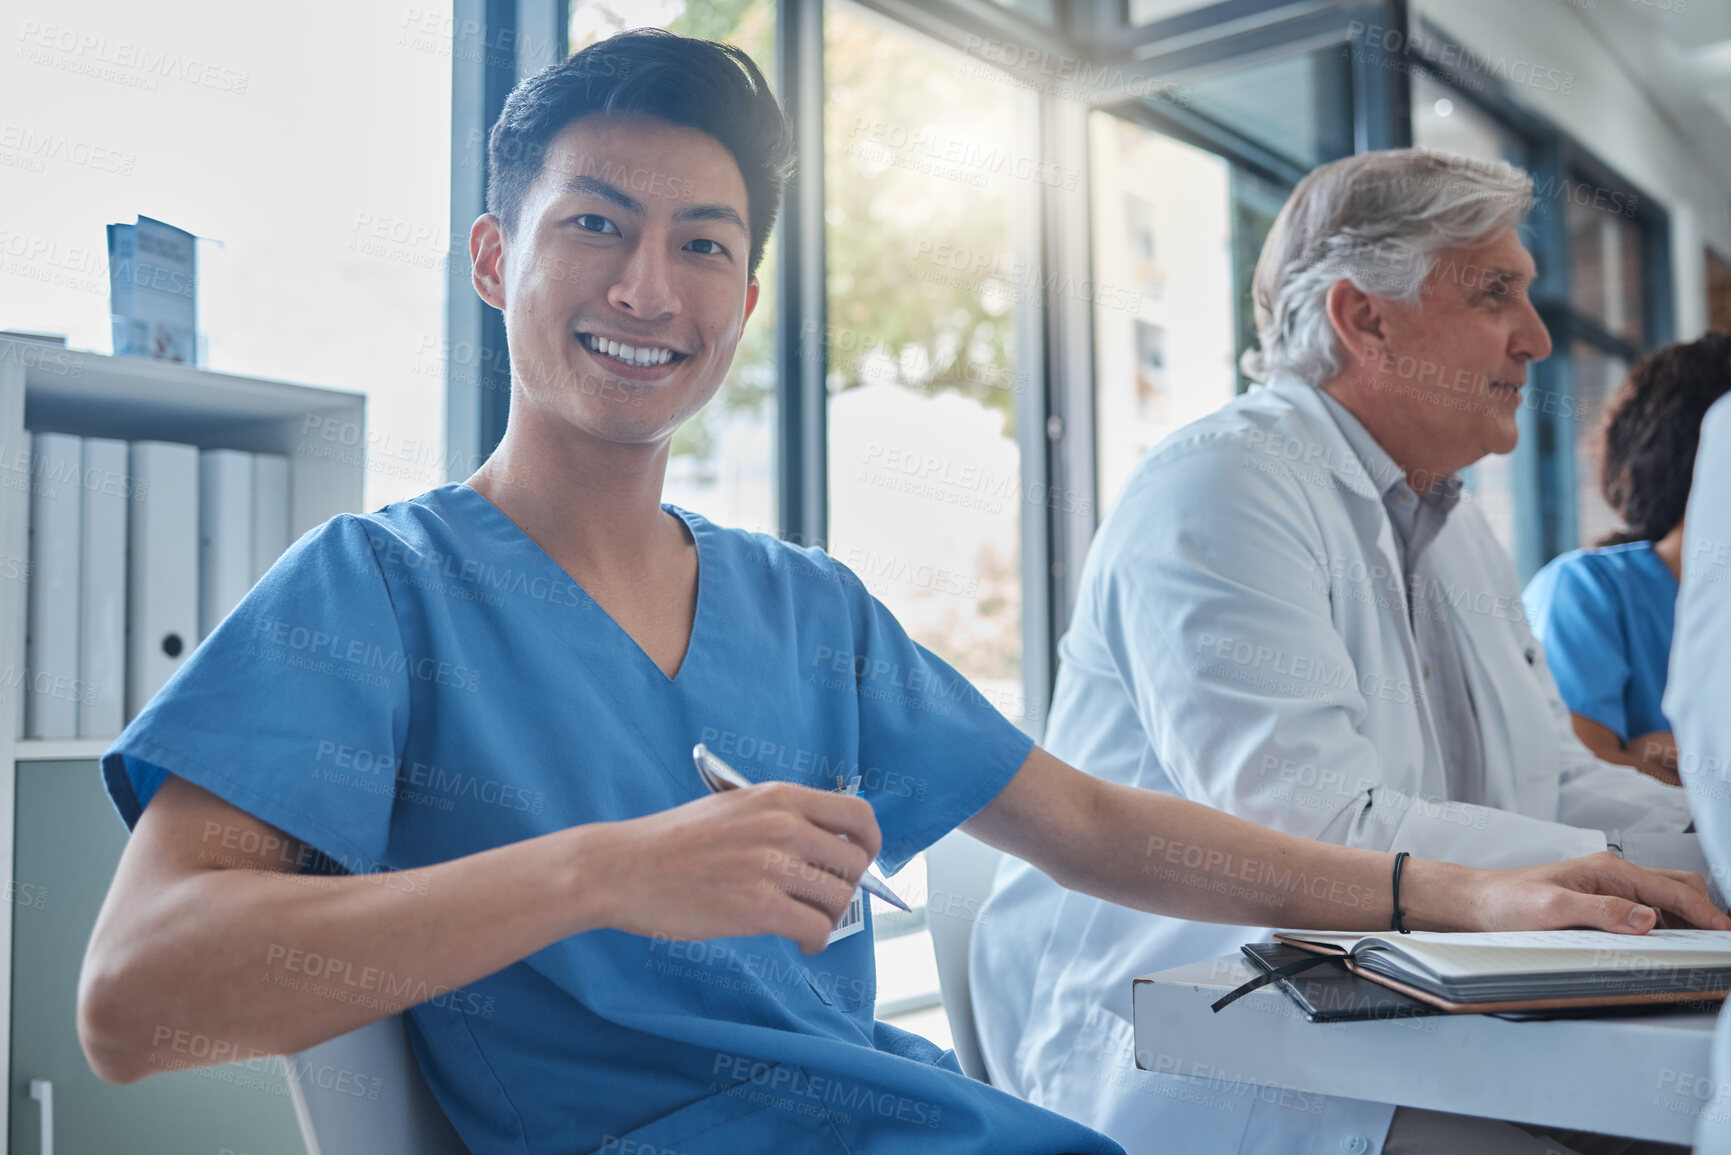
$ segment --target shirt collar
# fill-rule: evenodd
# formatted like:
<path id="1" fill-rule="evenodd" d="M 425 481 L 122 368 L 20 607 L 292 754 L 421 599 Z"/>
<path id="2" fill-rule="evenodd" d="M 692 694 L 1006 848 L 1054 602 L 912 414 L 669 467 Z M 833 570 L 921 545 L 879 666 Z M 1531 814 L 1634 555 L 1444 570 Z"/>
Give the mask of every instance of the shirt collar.
<path id="1" fill-rule="evenodd" d="M 1403 470 L 1349 409 L 1320 387 L 1316 387 L 1318 394 L 1353 452 L 1359 459 L 1366 477 L 1370 480 L 1379 496 L 1386 498 L 1392 489 L 1408 488 Z"/>
<path id="2" fill-rule="evenodd" d="M 1458 504 L 1463 482 L 1457 474 L 1438 480 L 1424 495 L 1414 495 L 1403 470 L 1349 409 L 1318 386 L 1317 392 L 1352 450 L 1362 464 L 1364 473 L 1385 501 L 1404 493 L 1417 497 L 1426 504 L 1434 504 L 1445 513 Z"/>

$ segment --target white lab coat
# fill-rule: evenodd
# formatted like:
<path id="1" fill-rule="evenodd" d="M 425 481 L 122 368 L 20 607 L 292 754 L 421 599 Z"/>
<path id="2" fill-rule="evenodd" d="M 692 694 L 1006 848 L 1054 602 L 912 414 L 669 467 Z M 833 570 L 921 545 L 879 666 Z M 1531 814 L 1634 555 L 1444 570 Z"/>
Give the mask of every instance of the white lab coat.
<path id="1" fill-rule="evenodd" d="M 1482 729 L 1485 806 L 1449 801 L 1409 615 L 1393 527 L 1380 497 L 1316 390 L 1295 380 L 1257 389 L 1168 438 L 1141 461 L 1092 545 L 1062 659 L 1045 745 L 1057 756 L 1106 780 L 1177 793 L 1277 829 L 1341 844 L 1484 866 L 1524 865 L 1605 850 L 1607 830 L 1681 832 L 1690 820 L 1684 793 L 1627 768 L 1599 762 L 1579 743 L 1524 614 L 1516 572 L 1479 511 L 1465 498 L 1429 546 Z M 993 1082 L 1102 1130 L 1132 1151 L 1222 1155 L 1380 1152 L 1392 1106 L 1255 1088 L 1145 1042 L 1137 1071 L 1128 1014 L 1135 975 L 1235 952 L 1270 931 L 1165 919 L 1064 890 L 1026 863 L 1006 859 L 973 938 L 971 965 L 976 1020 Z M 1156 879 L 1173 847 L 1151 847 L 1146 868 Z"/>
<path id="2" fill-rule="evenodd" d="M 1682 774 L 1692 802 L 1701 843 L 1721 890 L 1731 873 L 1731 396 L 1716 402 L 1703 423 L 1686 522 L 1682 579 L 1664 707 L 1678 743 Z M 1696 1155 L 1731 1155 L 1731 1020 L 1722 1011 L 1714 1043 L 1711 1077 L 1702 1072 L 1679 1072 L 1654 1092 L 1699 1110 Z"/>

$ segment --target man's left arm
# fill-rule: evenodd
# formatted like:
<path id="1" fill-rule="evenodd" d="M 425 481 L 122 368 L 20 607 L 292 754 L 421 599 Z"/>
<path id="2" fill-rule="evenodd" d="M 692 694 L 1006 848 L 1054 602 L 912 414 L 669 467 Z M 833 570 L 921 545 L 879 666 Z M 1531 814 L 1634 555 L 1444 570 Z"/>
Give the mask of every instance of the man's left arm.
<path id="1" fill-rule="evenodd" d="M 1093 779 L 1036 746 L 998 796 L 962 826 L 967 833 L 1032 864 L 1066 887 L 1151 913 L 1226 924 L 1365 931 L 1389 929 L 1392 913 L 1392 854 L 1316 841 L 1262 827 L 1179 796 Z M 1701 927 L 1731 930 L 1731 919 L 1709 904 L 1701 879 L 1670 872 L 1643 870 L 1604 852 L 1586 857 L 1496 871 L 1416 858 L 1405 863 L 1400 900 L 1408 929 L 1467 930 L 1544 929 L 1582 926 L 1621 933 L 1643 934 L 1657 922 L 1651 907 L 1668 910 Z"/>

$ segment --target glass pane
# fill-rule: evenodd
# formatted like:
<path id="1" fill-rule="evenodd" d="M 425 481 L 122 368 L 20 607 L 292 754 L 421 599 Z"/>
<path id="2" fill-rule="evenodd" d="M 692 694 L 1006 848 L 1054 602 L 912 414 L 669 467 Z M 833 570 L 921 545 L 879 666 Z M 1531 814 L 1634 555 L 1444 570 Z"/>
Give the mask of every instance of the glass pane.
<path id="1" fill-rule="evenodd" d="M 444 402 L 446 359 L 473 364 L 473 352 L 446 347 L 446 260 L 466 261 L 466 237 L 450 237 L 451 0 L 404 7 L 312 0 L 262 35 L 238 35 L 233 4 L 199 0 L 168 6 L 97 0 L 26 26 L 0 73 L 0 106 L 10 110 L 0 142 L 1 327 L 66 335 L 69 346 L 106 353 L 113 349 L 104 225 L 146 214 L 196 234 L 198 362 L 204 368 L 361 392 L 368 396 L 364 502 L 370 509 L 445 482 Z"/>
<path id="2" fill-rule="evenodd" d="M 1033 144 L 1014 131 L 1014 90 L 967 73 L 960 55 L 853 7 L 833 3 L 826 8 L 826 196 L 828 292 L 830 545 L 919 641 L 952 663 L 1014 720 L 1020 720 L 1020 467 L 1015 432 L 1015 395 L 1025 382 L 1014 363 L 1014 314 L 1027 277 L 1012 251 L 1009 186 Z"/>
<path id="3" fill-rule="evenodd" d="M 1260 147 L 1277 154 L 1306 169 L 1353 153 L 1351 61 L 1337 46 L 1302 55 L 1288 56 L 1227 69 L 1186 81 L 1189 107 Z M 1151 98 L 1150 103 L 1158 110 L 1159 102 Z"/>
<path id="4" fill-rule="evenodd" d="M 777 524 L 776 467 L 776 276 L 778 244 L 773 233 L 757 273 L 760 286 L 759 302 L 737 348 L 733 364 L 720 390 L 707 406 L 675 434 L 672 444 L 664 489 L 665 500 L 703 513 L 717 522 L 774 533 Z M 677 33 L 734 44 L 748 53 L 774 85 L 774 4 L 768 0 L 572 0 L 568 37 L 572 53 L 625 29 L 663 26 Z"/>
<path id="5" fill-rule="evenodd" d="M 1141 454 L 1172 432 L 1229 401 L 1237 394 L 1235 310 L 1233 284 L 1231 167 L 1223 158 L 1098 110 L 1091 115 L 1093 262 L 1100 289 L 1095 298 L 1096 443 L 1099 503 L 1102 514 L 1116 498 Z"/>
<path id="6" fill-rule="evenodd" d="M 1706 272 L 1708 329 L 1731 333 L 1731 263 L 1712 250 L 1704 249 Z"/>
<path id="7" fill-rule="evenodd" d="M 1013 255 L 1010 182 L 1022 173 L 1042 175 L 1031 161 L 1033 142 L 1015 131 L 1016 90 L 968 70 L 963 56 L 849 4 L 825 5 L 825 175 L 827 231 L 830 551 L 853 569 L 917 640 L 951 663 L 1013 720 L 1021 721 L 1020 461 L 1014 426 L 1017 391 L 1026 386 L 1013 357 L 1017 303 L 1030 293 L 1028 271 Z M 924 859 L 898 873 L 895 884 L 919 915 L 911 920 L 873 899 L 880 1007 L 935 1002 L 937 983 L 924 916 Z M 929 1009 L 890 1017 L 909 1028 L 934 1025 Z"/>
<path id="8" fill-rule="evenodd" d="M 1503 160 L 1523 167 L 1528 163 L 1527 143 L 1457 91 L 1422 71 L 1413 72 L 1411 98 L 1414 143 L 1483 160 Z M 1468 487 L 1501 544 L 1513 555 L 1515 547 L 1515 502 L 1511 457 L 1506 455 L 1488 456 L 1464 472 Z"/>
<path id="9" fill-rule="evenodd" d="M 1261 251 L 1274 221 L 1291 191 L 1289 187 L 1265 179 L 1239 166 L 1233 166 L 1231 172 L 1233 272 L 1234 298 L 1237 304 L 1236 341 L 1233 363 L 1236 368 L 1245 351 L 1258 343 L 1253 300 L 1250 290 Z M 1237 391 L 1244 392 L 1253 383 L 1239 370 L 1237 378 Z"/>
<path id="10" fill-rule="evenodd" d="M 1133 26 L 1140 26 L 1209 7 L 1220 0 L 1129 0 L 1128 11 L 1129 22 Z"/>
<path id="11" fill-rule="evenodd" d="M 1571 349 L 1575 401 L 1576 545 L 1589 546 L 1620 527 L 1620 519 L 1605 503 L 1600 493 L 1599 476 L 1600 447 L 1599 429 L 1606 403 L 1627 374 L 1628 363 L 1581 340 L 1575 340 Z"/>
<path id="12" fill-rule="evenodd" d="M 1503 126 L 1450 86 L 1444 85 L 1426 72 L 1415 70 L 1412 75 L 1411 102 L 1414 145 L 1443 150 L 1483 160 L 1503 160 L 1521 167 L 1528 163 L 1527 148 L 1523 139 Z"/>
<path id="13" fill-rule="evenodd" d="M 1570 304 L 1578 311 L 1596 321 L 1612 334 L 1642 345 L 1646 339 L 1643 321 L 1641 232 L 1636 222 L 1621 214 L 1594 206 L 1593 184 L 1577 179 L 1564 201 L 1570 253 Z"/>
<path id="14" fill-rule="evenodd" d="M 1000 6 L 1008 9 L 1028 19 L 1047 25 L 1053 24 L 1055 17 L 1054 6 L 1055 0 L 993 0 Z"/>

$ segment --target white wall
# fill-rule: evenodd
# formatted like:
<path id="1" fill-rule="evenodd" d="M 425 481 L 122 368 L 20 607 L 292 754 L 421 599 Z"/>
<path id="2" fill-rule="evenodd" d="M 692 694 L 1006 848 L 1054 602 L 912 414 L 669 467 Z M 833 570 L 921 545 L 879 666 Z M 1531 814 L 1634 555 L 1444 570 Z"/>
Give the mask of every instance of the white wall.
<path id="1" fill-rule="evenodd" d="M 1659 105 L 1653 76 L 1643 75 L 1673 49 L 1664 41 L 1686 30 L 1682 23 L 1629 32 L 1627 19 L 1621 11 L 1588 14 L 1555 0 L 1412 0 L 1412 28 L 1418 31 L 1420 18 L 1487 61 L 1507 60 L 1514 75 L 1525 75 L 1535 68 L 1572 73 L 1573 83 L 1548 92 L 1541 87 L 1506 85 L 1513 97 L 1558 127 L 1664 207 L 1671 220 L 1676 336 L 1684 340 L 1700 335 L 1707 323 L 1703 245 L 1731 256 L 1731 125 L 1687 116 Z M 1674 12 L 1636 13 L 1646 21 L 1685 19 Z M 1623 8 L 1630 0 L 1596 0 L 1594 7 Z M 1516 60 L 1527 67 L 1513 70 Z"/>

